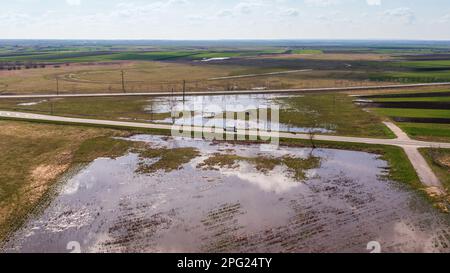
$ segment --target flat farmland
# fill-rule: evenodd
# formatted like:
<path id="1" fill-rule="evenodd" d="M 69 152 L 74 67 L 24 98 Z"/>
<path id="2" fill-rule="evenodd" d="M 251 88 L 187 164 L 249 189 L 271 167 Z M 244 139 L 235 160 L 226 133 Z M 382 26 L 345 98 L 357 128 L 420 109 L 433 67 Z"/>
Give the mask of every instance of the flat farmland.
<path id="1" fill-rule="evenodd" d="M 402 128 L 407 134 L 414 138 L 424 140 L 429 140 L 450 141 L 450 111 L 448 105 L 450 98 L 448 89 L 436 89 L 438 90 L 409 92 L 381 94 L 361 97 L 368 100 L 368 103 L 363 103 L 366 107 L 370 107 L 370 111 L 383 117 L 391 119 L 397 122 L 398 126 Z"/>
<path id="2" fill-rule="evenodd" d="M 262 48 L 215 48 L 211 49 L 187 48 L 119 48 L 115 47 L 89 48 L 68 48 L 61 51 L 47 51 L 28 49 L 19 52 L 13 51 L 4 51 L 0 56 L 0 92 L 4 94 L 21 93 L 54 93 L 58 88 L 60 93 L 119 92 L 142 92 L 183 90 L 183 81 L 187 81 L 185 87 L 189 91 L 196 91 L 307 88 L 364 86 L 410 82 L 431 82 L 447 80 L 448 75 L 443 71 L 429 71 L 415 78 L 417 61 L 393 54 L 370 52 L 333 51 L 329 49 L 276 47 Z M 294 70 L 310 70 L 309 72 L 277 75 L 263 75 L 269 73 L 291 71 Z M 211 80 L 218 77 L 256 75 L 248 78 Z M 441 60 L 437 63 L 428 65 L 440 65 L 445 61 Z M 122 70 L 124 74 L 124 85 L 122 85 Z"/>
<path id="3" fill-rule="evenodd" d="M 365 251 L 366 244 L 381 233 L 383 250 L 395 252 L 428 250 L 445 253 L 448 248 L 449 202 L 448 151 L 431 149 L 416 150 L 436 144 L 447 148 L 450 134 L 449 124 L 400 120 L 396 119 L 447 119 L 448 88 L 438 86 L 414 88 L 292 94 L 264 94 L 258 90 L 271 89 L 374 86 L 414 82 L 436 82 L 433 73 L 446 73 L 446 50 L 430 48 L 309 46 L 191 46 L 187 44 L 167 47 L 135 44 L 76 46 L 64 46 L 5 47 L 0 52 L 0 108 L 0 150 L 5 155 L 0 162 L 4 175 L 0 179 L 0 252 L 31 251 L 66 251 L 66 241 L 80 240 L 86 252 L 159 252 L 163 251 L 248 252 L 307 252 Z M 172 125 L 211 126 L 228 131 L 241 129 L 284 132 L 276 150 L 263 150 L 264 140 L 216 140 L 179 138 L 169 131 Z M 135 96 L 16 98 L 1 97 L 8 94 L 46 94 L 156 92 L 168 92 L 160 97 L 140 94 Z M 279 119 L 255 121 L 241 117 L 268 107 L 279 110 Z M 170 91 L 183 91 L 223 91 L 217 94 L 190 96 L 170 95 Z M 415 236 L 414 232 L 397 233 L 398 219 L 406 220 L 409 230 L 423 230 L 423 236 Z M 360 107 L 356 101 L 374 102 L 388 107 Z M 245 94 L 225 94 L 235 90 L 254 90 Z M 419 73 L 421 77 L 411 79 L 401 74 Z M 179 112 L 190 111 L 189 119 Z"/>
<path id="4" fill-rule="evenodd" d="M 268 73 L 290 71 L 296 68 L 291 65 L 279 64 L 269 62 L 241 65 L 238 60 L 209 63 L 196 62 L 126 61 L 91 63 L 67 64 L 34 69 L 8 70 L 0 71 L 0 93 L 9 94 L 55 93 L 58 87 L 60 93 L 84 93 L 95 92 L 100 93 L 123 92 L 122 79 L 122 70 L 124 74 L 124 83 L 125 91 L 136 92 L 181 91 L 183 87 L 183 81 L 186 81 L 186 87 L 187 91 L 230 90 L 247 90 L 256 88 L 273 89 L 301 88 L 336 87 L 371 85 L 380 84 L 363 79 L 364 75 L 356 76 L 359 72 L 327 70 L 313 70 L 308 72 L 274 75 L 262 75 Z M 211 79 L 230 76 L 251 75 L 256 76 L 246 78 L 215 80 Z M 300 67 L 307 68 L 307 64 Z"/>
<path id="5" fill-rule="evenodd" d="M 110 63 L 80 64 L 74 64 L 38 69 L 7 71 L 0 71 L 0 92 L 5 93 L 52 93 L 57 91 L 57 78 L 61 93 L 86 92 L 122 92 L 122 71 L 124 71 L 125 83 L 125 88 L 129 91 L 138 90 L 147 91 L 151 89 L 161 90 L 161 84 L 166 84 L 168 81 L 180 85 L 181 80 L 193 80 L 204 79 L 204 77 L 218 77 L 228 75 L 227 70 L 222 68 L 207 67 L 194 66 L 186 64 L 163 63 L 157 62 L 114 62 Z"/>

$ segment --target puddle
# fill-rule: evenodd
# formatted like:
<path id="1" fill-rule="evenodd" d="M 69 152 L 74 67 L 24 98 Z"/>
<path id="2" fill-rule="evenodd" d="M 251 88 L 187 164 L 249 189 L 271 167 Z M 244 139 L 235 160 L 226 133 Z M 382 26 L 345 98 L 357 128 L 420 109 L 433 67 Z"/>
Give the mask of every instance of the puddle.
<path id="1" fill-rule="evenodd" d="M 295 133 L 307 133 L 312 132 L 325 134 L 330 133 L 334 133 L 334 131 L 323 128 L 316 128 L 298 127 L 287 124 L 262 120 L 256 121 L 249 121 L 233 119 L 229 119 L 223 116 L 224 111 L 241 113 L 264 108 L 270 108 L 271 104 L 282 108 L 277 99 L 288 96 L 265 94 L 259 94 L 257 95 L 245 95 L 191 96 L 187 97 L 183 103 L 183 97 L 173 97 L 165 98 L 161 97 L 152 99 L 151 103 L 145 110 L 156 114 L 171 113 L 176 113 L 188 111 L 195 112 L 189 119 L 182 116 L 179 118 L 168 118 L 160 120 L 154 120 L 153 122 L 165 124 L 169 124 L 193 126 L 202 126 L 224 128 L 249 129 L 272 130 Z"/>
<path id="2" fill-rule="evenodd" d="M 78 241 L 83 252 L 367 252 L 366 247 L 369 241 L 380 241 L 383 252 L 449 252 L 450 238 L 450 219 L 448 215 L 441 214 L 425 201 L 399 184 L 381 179 L 387 164 L 377 156 L 368 153 L 323 149 L 314 150 L 313 155 L 322 158 L 321 167 L 307 171 L 307 181 L 301 182 L 292 179 L 281 165 L 264 174 L 249 163 L 242 163 L 234 168 L 219 168 L 215 170 L 205 170 L 197 166 L 216 153 L 244 156 L 263 156 L 308 158 L 312 154 L 310 149 L 283 147 L 266 155 L 257 145 L 214 144 L 198 140 L 185 140 L 143 135 L 131 137 L 131 141 L 145 141 L 151 143 L 152 148 L 171 148 L 194 147 L 200 151 L 200 156 L 185 164 L 182 169 L 166 173 L 160 171 L 151 175 L 142 175 L 134 172 L 139 162 L 138 154 L 131 154 L 115 159 L 99 158 L 62 185 L 58 195 L 44 212 L 32 219 L 12 237 L 3 250 L 7 252 L 66 252 L 67 242 Z"/>
<path id="3" fill-rule="evenodd" d="M 16 104 L 19 106 L 32 106 L 37 105 L 48 101 L 46 100 L 40 100 L 42 101 L 30 102 L 26 103 L 22 103 Z"/>
<path id="4" fill-rule="evenodd" d="M 198 112 L 213 112 L 218 111 L 223 112 L 225 108 L 228 111 L 233 112 L 247 110 L 257 109 L 262 106 L 277 105 L 276 98 L 289 97 L 291 96 L 284 96 L 268 94 L 253 94 L 251 95 L 227 95 L 205 96 L 186 96 L 184 103 L 182 97 L 178 96 L 170 97 L 161 97 L 155 98 L 148 102 L 152 103 L 145 109 L 154 113 L 170 113 L 174 111 L 182 111 L 187 109 Z"/>
<path id="5" fill-rule="evenodd" d="M 216 61 L 229 60 L 232 58 L 228 57 L 216 57 L 214 58 L 207 58 L 200 60 L 203 62 L 209 62 Z"/>
<path id="6" fill-rule="evenodd" d="M 274 122 L 268 121 L 258 121 L 260 122 L 230 119 L 218 118 L 211 118 L 200 115 L 196 115 L 189 119 L 180 118 L 178 119 L 167 118 L 163 120 L 154 121 L 155 123 L 194 126 L 201 126 L 219 128 L 227 128 L 227 130 L 233 130 L 256 129 L 267 131 L 271 131 L 271 130 L 283 132 L 300 133 L 309 133 L 311 132 L 325 134 L 329 133 L 333 133 L 333 131 L 327 129 L 321 128 L 315 128 L 297 127 L 281 123 Z"/>

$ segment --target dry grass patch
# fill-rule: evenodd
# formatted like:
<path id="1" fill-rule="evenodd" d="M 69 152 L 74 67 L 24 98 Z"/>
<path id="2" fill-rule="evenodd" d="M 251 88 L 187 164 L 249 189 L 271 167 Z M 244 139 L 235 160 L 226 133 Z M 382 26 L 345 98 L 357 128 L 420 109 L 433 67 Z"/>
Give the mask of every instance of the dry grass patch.
<path id="1" fill-rule="evenodd" d="M 91 161 L 99 156 L 114 156 L 124 152 L 130 148 L 129 144 L 110 138 L 114 136 L 125 136 L 127 132 L 106 129 L 31 123 L 24 122 L 0 121 L 0 152 L 2 156 L 0 160 L 0 168 L 2 172 L 0 179 L 0 242 L 4 239 L 8 234 L 22 223 L 27 215 L 46 197 L 59 177 L 74 165 Z"/>

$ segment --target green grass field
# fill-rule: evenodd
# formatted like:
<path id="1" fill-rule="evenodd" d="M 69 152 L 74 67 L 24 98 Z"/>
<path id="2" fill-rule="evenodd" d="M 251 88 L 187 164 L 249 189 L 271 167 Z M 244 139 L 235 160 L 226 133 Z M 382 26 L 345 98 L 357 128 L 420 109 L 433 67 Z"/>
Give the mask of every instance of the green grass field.
<path id="1" fill-rule="evenodd" d="M 322 50 L 312 49 L 302 49 L 300 50 L 292 50 L 292 54 L 323 54 L 323 51 Z"/>
<path id="2" fill-rule="evenodd" d="M 280 99 L 286 109 L 281 109 L 280 118 L 281 123 L 289 124 L 300 127 L 317 128 L 324 128 L 330 130 L 335 131 L 336 135 L 366 137 L 393 138 L 394 136 L 382 123 L 380 118 L 373 114 L 364 111 L 353 103 L 351 98 L 342 94 L 323 94 L 319 95 L 307 95 L 303 97 L 292 97 Z"/>
<path id="3" fill-rule="evenodd" d="M 446 68 L 450 69 L 450 60 L 439 60 L 435 61 L 414 61 L 395 63 L 398 65 L 404 67 L 421 69 L 422 68 Z"/>
<path id="4" fill-rule="evenodd" d="M 450 124 L 413 123 L 397 123 L 398 126 L 403 130 L 410 136 L 415 139 L 434 141 L 450 142 Z"/>
<path id="5" fill-rule="evenodd" d="M 446 102 L 450 101 L 450 96 L 447 96 L 443 97 L 418 97 L 406 98 L 408 97 L 402 98 L 380 98 L 370 99 L 376 102 Z"/>
<path id="6" fill-rule="evenodd" d="M 416 118 L 450 118 L 450 110 L 442 110 L 420 109 L 408 109 L 388 108 L 378 108 L 371 110 L 374 111 L 374 112 L 384 116 L 391 117 L 395 117 Z"/>
<path id="7" fill-rule="evenodd" d="M 431 167 L 436 175 L 437 175 L 439 179 L 447 189 L 448 193 L 450 190 L 450 149 L 421 149 L 420 151 L 424 156 L 428 163 Z"/>
<path id="8" fill-rule="evenodd" d="M 31 61 L 52 62 L 66 62 L 70 63 L 83 62 L 125 61 L 156 61 L 161 60 L 184 59 L 200 60 L 205 58 L 226 57 L 253 56 L 268 54 L 281 54 L 287 51 L 283 49 L 268 49 L 264 50 L 249 50 L 223 51 L 194 50 L 182 51 L 155 51 L 151 52 L 133 51 L 96 51 L 42 52 L 35 52 L 16 54 L 10 53 L 10 55 L 0 56 L 0 62 L 13 62 L 18 61 L 27 62 Z"/>
<path id="9" fill-rule="evenodd" d="M 368 75 L 369 79 L 375 81 L 394 81 L 406 83 L 417 83 L 440 82 L 450 82 L 450 71 L 422 71 L 420 72 L 388 72 L 372 74 Z"/>
<path id="10" fill-rule="evenodd" d="M 152 114 L 145 110 L 146 107 L 152 105 L 151 99 L 147 97 L 138 97 L 110 98 L 106 97 L 104 98 L 78 98 L 58 99 L 44 100 L 35 105 L 17 105 L 21 103 L 36 102 L 36 100 L 0 100 L 0 109 L 4 110 L 19 111 L 54 115 L 100 119 L 126 121 L 136 121 L 147 122 L 150 120 L 161 120 L 170 117 L 170 113 L 160 114 Z"/>
<path id="11" fill-rule="evenodd" d="M 397 122 L 397 125 L 411 137 L 415 139 L 434 141 L 450 142 L 450 124 L 423 123 L 401 122 Z M 450 118 L 450 110 L 417 109 L 399 108 L 373 108 L 371 111 L 383 117 L 394 118 L 394 117 L 415 118 Z M 405 97 L 383 98 L 374 97 L 368 99 L 378 102 L 425 102 L 446 102 L 450 101 L 450 96 L 438 97 Z"/>

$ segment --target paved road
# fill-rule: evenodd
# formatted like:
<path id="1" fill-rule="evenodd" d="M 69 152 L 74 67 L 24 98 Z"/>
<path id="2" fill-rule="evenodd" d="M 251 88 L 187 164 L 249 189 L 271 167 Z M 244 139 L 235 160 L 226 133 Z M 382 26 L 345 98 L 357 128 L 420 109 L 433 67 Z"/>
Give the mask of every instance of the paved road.
<path id="1" fill-rule="evenodd" d="M 438 187 L 442 187 L 442 185 L 438 178 L 434 173 L 420 152 L 419 153 L 418 147 L 412 146 L 401 146 L 404 150 L 415 169 L 421 181 L 425 184 L 429 186 Z M 389 122 L 385 122 L 385 125 L 397 136 L 398 140 L 405 141 L 407 142 L 411 140 L 407 134 L 394 124 Z"/>
<path id="2" fill-rule="evenodd" d="M 432 170 L 418 149 L 421 147 L 409 146 L 401 146 L 404 150 L 409 159 L 416 171 L 422 183 L 428 186 L 432 187 L 443 188 L 441 182 Z M 385 122 L 385 124 L 390 130 L 396 134 L 398 140 L 405 141 L 407 142 L 411 140 L 408 135 L 397 126 L 390 122 Z"/>
<path id="3" fill-rule="evenodd" d="M 184 95 L 191 96 L 202 96 L 225 95 L 234 95 L 257 94 L 292 94 L 299 93 L 322 92 L 338 92 L 347 91 L 370 90 L 395 89 L 404 88 L 410 88 L 436 86 L 450 86 L 450 82 L 445 82 L 441 83 L 408 84 L 398 85 L 390 85 L 370 86 L 348 87 L 317 88 L 297 89 L 286 89 L 264 90 L 246 90 L 224 91 L 209 91 L 187 92 Z M 23 95 L 0 95 L 0 99 L 24 99 L 31 98 L 29 99 L 37 98 L 35 99 L 44 98 L 62 98 L 85 97 L 116 97 L 139 96 L 145 96 L 158 97 L 175 95 L 176 96 L 183 96 L 182 92 L 153 92 L 149 93 L 97 93 L 87 94 L 89 93 L 81 94 L 63 94 L 59 95 L 53 94 L 43 94 L 35 95 L 31 94 Z"/>
<path id="4" fill-rule="evenodd" d="M 179 127 L 174 127 L 169 124 L 140 123 L 134 122 L 128 122 L 105 120 L 75 118 L 28 113 L 7 111 L 0 111 L 0 117 L 8 118 L 34 120 L 53 121 L 60 122 L 86 124 L 97 125 L 104 125 L 131 128 L 156 129 L 171 130 L 174 128 L 181 128 Z M 388 145 L 406 147 L 414 147 L 418 148 L 431 147 L 450 148 L 450 143 L 429 142 L 407 139 L 383 139 L 367 138 L 349 137 L 326 135 L 315 135 L 315 140 L 358 143 L 371 144 Z M 301 134 L 282 132 L 269 132 L 262 134 L 265 136 L 271 136 L 275 137 L 279 135 L 281 138 L 300 139 L 310 139 L 310 135 L 306 134 Z M 192 127 L 193 131 L 200 132 L 206 129 L 200 127 Z M 258 135 L 258 131 L 250 131 L 249 135 Z M 219 128 L 215 130 L 219 134 L 226 133 Z"/>
<path id="5" fill-rule="evenodd" d="M 429 142 L 412 140 L 399 128 L 394 123 L 384 123 L 399 137 L 396 139 L 378 139 L 320 135 L 315 136 L 315 140 L 357 143 L 386 145 L 397 146 L 403 148 L 408 156 L 412 164 L 416 170 L 423 184 L 429 187 L 433 187 L 442 188 L 442 185 L 417 149 L 422 148 L 446 148 L 450 149 L 450 143 Z M 100 125 L 112 126 L 130 128 L 157 129 L 167 130 L 178 129 L 182 129 L 181 127 L 164 124 L 160 124 L 140 123 L 90 119 L 74 118 L 36 114 L 18 112 L 0 111 L 0 118 L 49 121 L 79 124 Z M 272 132 L 260 133 L 256 131 L 251 131 L 246 133 L 253 136 L 257 135 L 286 138 L 289 139 L 297 139 L 306 140 L 310 139 L 310 135 L 306 134 L 298 134 L 282 132 Z M 191 127 L 194 132 L 204 132 L 206 128 L 196 127 Z M 217 134 L 229 133 L 222 129 L 215 129 Z"/>
<path id="6" fill-rule="evenodd" d="M 391 122 L 384 122 L 384 123 L 396 136 L 399 140 L 407 140 L 407 141 L 411 140 L 407 134 L 400 128 L 398 126 Z"/>
<path id="7" fill-rule="evenodd" d="M 430 187 L 444 188 L 438 178 L 432 170 L 422 155 L 417 148 L 413 147 L 403 147 L 404 150 L 416 171 L 422 183 Z"/>

